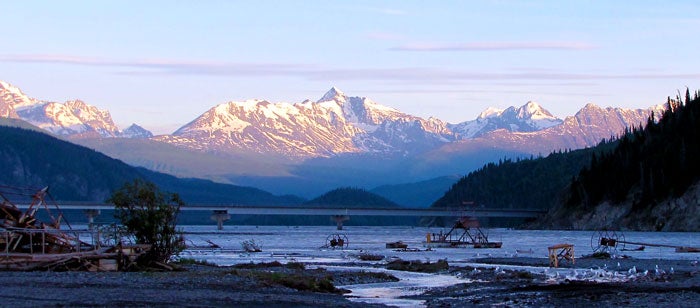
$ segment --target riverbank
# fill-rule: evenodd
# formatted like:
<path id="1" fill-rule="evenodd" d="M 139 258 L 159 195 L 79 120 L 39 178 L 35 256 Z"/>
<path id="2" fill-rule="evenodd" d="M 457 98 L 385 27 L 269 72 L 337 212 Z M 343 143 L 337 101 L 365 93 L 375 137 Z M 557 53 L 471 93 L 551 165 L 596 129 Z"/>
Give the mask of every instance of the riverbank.
<path id="1" fill-rule="evenodd" d="M 0 272 L 0 295 L 2 306 L 15 307 L 63 306 L 68 307 L 220 307 L 238 306 L 253 307 L 367 307 L 368 305 L 350 302 L 340 292 L 322 292 L 302 291 L 289 287 L 278 281 L 282 277 L 291 277 L 299 281 L 332 275 L 321 270 L 299 270 L 304 276 L 291 276 L 288 268 L 271 266 L 255 269 L 238 269 L 231 267 L 220 267 L 196 265 L 189 265 L 183 271 L 165 272 Z M 371 276 L 364 276 L 360 273 L 340 273 L 333 275 L 341 285 L 350 282 L 376 282 L 378 278 Z M 272 274 L 267 277 L 259 274 Z"/>
<path id="2" fill-rule="evenodd" d="M 471 282 L 431 290 L 423 294 L 411 298 L 424 299 L 427 307 L 463 307 L 486 306 L 527 307 L 582 307 L 586 306 L 597 307 L 626 306 L 633 307 L 697 307 L 700 303 L 700 268 L 696 262 L 685 260 L 623 259 L 605 259 L 583 258 L 577 259 L 575 265 L 565 264 L 563 268 L 553 269 L 548 267 L 548 258 L 485 258 L 473 260 L 475 266 L 457 267 L 451 268 L 450 273 Z"/>
<path id="3" fill-rule="evenodd" d="M 0 272 L 0 296 L 3 300 L 3 306 L 25 307 L 48 306 L 89 306 L 210 307 L 231 306 L 264 307 L 352 307 L 384 306 L 349 301 L 344 290 L 335 288 L 342 285 L 389 282 L 394 279 L 389 275 L 376 275 L 369 268 L 385 267 L 384 263 L 353 263 L 358 271 L 337 271 L 325 270 L 322 264 L 307 266 L 300 264 L 285 265 L 267 264 L 250 266 L 222 267 L 199 265 L 186 265 L 184 271 L 166 272 Z M 454 276 L 465 282 L 450 286 L 430 289 L 423 294 L 405 297 L 421 300 L 429 307 L 509 306 L 518 307 L 603 306 L 653 306 L 696 307 L 700 302 L 700 266 L 691 260 L 607 259 L 578 258 L 574 267 L 567 264 L 556 270 L 548 267 L 548 260 L 544 258 L 509 257 L 472 259 L 468 265 L 453 265 L 437 274 Z"/>

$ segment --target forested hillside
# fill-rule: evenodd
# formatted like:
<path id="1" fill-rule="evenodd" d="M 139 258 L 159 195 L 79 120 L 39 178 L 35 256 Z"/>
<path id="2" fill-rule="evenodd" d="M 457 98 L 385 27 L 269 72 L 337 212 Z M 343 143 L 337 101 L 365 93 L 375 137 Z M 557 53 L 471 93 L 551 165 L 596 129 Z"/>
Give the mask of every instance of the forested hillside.
<path id="1" fill-rule="evenodd" d="M 531 225 L 538 228 L 618 229 L 693 231 L 700 230 L 700 186 L 696 185 L 700 179 L 700 115 L 700 91 L 692 99 L 689 89 L 684 98 L 668 99 L 666 111 L 658 121 L 651 115 L 646 126 L 627 130 L 625 134 L 616 140 L 602 142 L 595 148 L 551 154 L 545 158 L 531 159 L 515 161 L 507 160 L 487 165 L 463 178 L 432 206 L 438 207 L 459 206 L 465 202 L 473 202 L 477 206 L 492 208 L 529 208 L 550 209 L 549 214 Z"/>
<path id="2" fill-rule="evenodd" d="M 574 223 L 567 225 L 565 217 L 574 214 L 582 221 L 577 225 L 600 226 L 622 226 L 638 229 L 665 230 L 699 230 L 698 214 L 700 206 L 693 190 L 688 189 L 700 179 L 700 105 L 699 91 L 691 98 L 690 90 L 686 90 L 685 97 L 668 98 L 667 109 L 660 121 L 650 118 L 646 127 L 632 130 L 623 136 L 614 150 L 593 157 L 589 166 L 583 169 L 572 182 L 565 202 L 552 216 L 552 223 L 563 226 L 578 226 Z M 597 211 L 595 217 L 584 214 Z M 693 219 L 694 223 L 690 225 L 688 219 Z"/>
<path id="3" fill-rule="evenodd" d="M 547 209 L 556 204 L 558 196 L 571 180 L 585 165 L 589 164 L 591 153 L 595 151 L 601 151 L 611 146 L 607 143 L 601 143 L 600 147 L 595 149 L 587 149 L 552 153 L 546 157 L 514 160 L 507 159 L 494 163 L 490 163 L 478 170 L 470 173 L 454 184 L 448 192 L 434 203 L 432 207 L 454 207 L 463 206 L 464 202 L 472 203 L 479 207 L 494 208 Z"/>
<path id="4" fill-rule="evenodd" d="M 192 179 L 182 179 L 140 168 L 135 168 L 90 149 L 60 140 L 44 133 L 15 127 L 0 126 L 0 185 L 18 187 L 34 187 L 38 189 L 49 185 L 51 194 L 56 200 L 104 202 L 113 190 L 136 178 L 144 178 L 157 184 L 161 189 L 179 194 L 188 203 L 228 203 L 258 205 L 290 205 L 304 202 L 300 198 L 289 196 L 276 196 L 264 191 L 254 188 L 220 184 L 206 180 Z"/>
<path id="5" fill-rule="evenodd" d="M 699 179 L 700 171 L 700 130 L 700 103 L 696 95 L 692 101 L 687 91 L 684 104 L 680 98 L 674 100 L 668 99 L 668 109 L 657 123 L 653 118 L 650 118 L 645 128 L 634 129 L 623 136 L 614 151 L 593 156 L 590 167 L 584 168 L 573 182 L 567 204 L 572 207 L 591 207 L 604 201 L 619 203 L 629 199 L 634 202 L 634 209 L 641 209 L 669 197 L 678 197 L 686 191 L 688 187 Z"/>
<path id="6" fill-rule="evenodd" d="M 303 204 L 301 206 L 338 208 L 342 209 L 349 208 L 397 208 L 401 206 L 383 197 L 359 188 L 348 188 L 339 188 L 328 192 Z M 264 217 L 252 217 L 246 221 L 247 223 L 277 225 L 336 225 L 329 216 L 276 216 L 273 215 Z M 415 225 L 419 219 L 414 217 L 375 216 L 351 216 L 349 220 L 342 223 L 349 226 L 366 225 Z"/>
<path id="7" fill-rule="evenodd" d="M 304 205 L 311 206 L 328 206 L 348 208 L 366 208 L 379 207 L 384 208 L 399 207 L 399 205 L 385 198 L 378 195 L 359 188 L 351 188 L 339 188 L 328 192 L 318 197 L 304 203 Z"/>
<path id="8" fill-rule="evenodd" d="M 12 127 L 0 126 L 0 139 L 3 143 L 0 147 L 0 184 L 7 186 L 33 187 L 41 188 L 49 185 L 51 194 L 55 198 L 63 200 L 88 201 L 104 201 L 110 194 L 113 189 L 139 176 L 135 169 L 115 159 L 110 158 L 92 150 L 60 140 L 46 134 L 35 131 Z"/>

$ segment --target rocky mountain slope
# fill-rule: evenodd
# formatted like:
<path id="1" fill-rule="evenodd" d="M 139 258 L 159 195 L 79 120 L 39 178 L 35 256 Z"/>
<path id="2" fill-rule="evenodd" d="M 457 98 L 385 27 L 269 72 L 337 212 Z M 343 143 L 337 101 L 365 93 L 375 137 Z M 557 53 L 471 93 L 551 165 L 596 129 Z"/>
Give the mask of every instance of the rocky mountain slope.
<path id="1" fill-rule="evenodd" d="M 531 101 L 518 108 L 512 107 L 503 110 L 494 108 L 489 108 L 481 113 L 475 120 L 460 123 L 447 125 L 452 131 L 459 134 L 461 139 L 469 139 L 482 136 L 492 131 L 503 129 L 510 132 L 530 132 L 537 131 L 557 125 L 561 124 L 562 120 L 554 116 L 548 111 L 541 107 L 538 103 Z"/>
<path id="2" fill-rule="evenodd" d="M 447 128 L 445 123 L 436 119 L 424 119 L 406 114 L 394 109 L 380 105 L 365 97 L 349 97 L 337 88 L 333 88 L 315 103 L 308 100 L 297 104 L 281 103 L 272 103 L 262 100 L 250 100 L 242 102 L 230 102 L 216 106 L 170 135 L 157 137 L 156 140 L 206 151 L 227 152 L 248 151 L 306 157 L 327 156 L 344 153 L 410 153 L 431 148 L 455 140 L 454 134 Z"/>
<path id="3" fill-rule="evenodd" d="M 20 119 L 54 134 L 64 136 L 70 136 L 76 138 L 97 137 L 120 137 L 143 136 L 152 136 L 151 133 L 142 128 L 135 134 L 136 128 L 132 127 L 127 131 L 121 132 L 114 123 L 109 112 L 88 104 L 80 100 L 71 100 L 63 103 L 44 101 L 29 97 L 18 88 L 0 80 L 0 117 Z"/>

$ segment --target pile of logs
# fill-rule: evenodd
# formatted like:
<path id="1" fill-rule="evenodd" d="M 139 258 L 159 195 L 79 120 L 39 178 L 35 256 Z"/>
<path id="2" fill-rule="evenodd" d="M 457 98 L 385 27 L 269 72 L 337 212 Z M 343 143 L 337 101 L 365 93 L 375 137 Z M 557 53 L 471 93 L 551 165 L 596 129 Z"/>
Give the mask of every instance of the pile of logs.
<path id="1" fill-rule="evenodd" d="M 66 223 L 69 230 L 61 230 L 63 216 L 58 206 L 54 204 L 58 216 L 54 216 L 44 199 L 48 194 L 48 187 L 30 195 L 32 201 L 24 211 L 5 196 L 10 194 L 21 195 L 22 191 L 16 188 L 0 187 L 0 270 L 73 270 L 108 271 L 125 270 L 134 265 L 136 258 L 151 248 L 147 245 L 136 245 L 124 246 L 120 243 L 111 247 L 101 248 L 99 242 L 99 236 L 95 230 L 89 230 L 77 231 L 70 229 L 70 225 Z M 39 221 L 36 216 L 39 209 L 44 209 L 51 221 L 46 223 Z M 87 243 L 80 238 L 90 238 L 94 243 Z"/>

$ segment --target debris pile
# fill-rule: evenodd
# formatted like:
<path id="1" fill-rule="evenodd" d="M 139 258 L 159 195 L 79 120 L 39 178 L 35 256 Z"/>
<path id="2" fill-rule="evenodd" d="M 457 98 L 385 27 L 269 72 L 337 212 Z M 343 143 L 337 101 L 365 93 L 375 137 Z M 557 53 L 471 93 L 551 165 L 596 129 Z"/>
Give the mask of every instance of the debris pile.
<path id="1" fill-rule="evenodd" d="M 101 247 L 99 230 L 73 230 L 69 224 L 63 220 L 63 214 L 54 202 L 54 210 L 57 216 L 53 215 L 52 210 L 45 201 L 46 196 L 50 197 L 47 187 L 30 194 L 27 188 L 20 188 L 0 186 L 0 270 L 74 270 L 107 271 L 126 270 L 132 267 L 138 257 L 150 249 L 149 245 L 122 245 L 120 240 L 109 247 Z M 18 205 L 7 199 L 10 194 L 20 197 L 29 198 L 29 205 Z M 50 221 L 46 223 L 36 218 L 40 209 L 44 210 Z M 69 230 L 61 230 L 62 223 L 67 226 Z"/>

